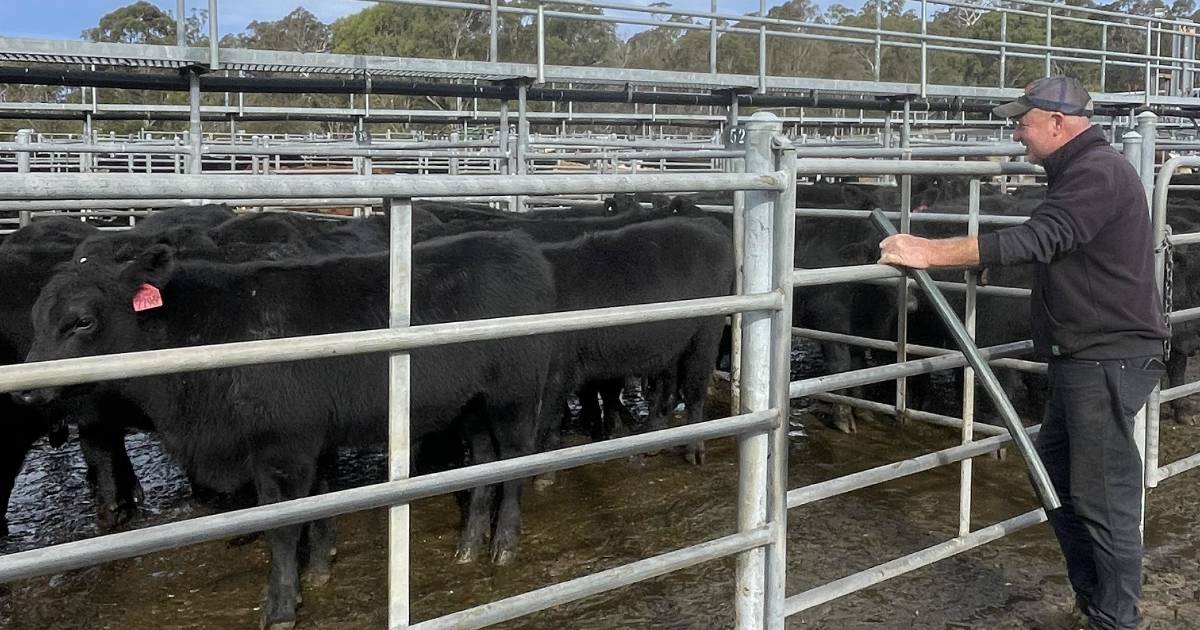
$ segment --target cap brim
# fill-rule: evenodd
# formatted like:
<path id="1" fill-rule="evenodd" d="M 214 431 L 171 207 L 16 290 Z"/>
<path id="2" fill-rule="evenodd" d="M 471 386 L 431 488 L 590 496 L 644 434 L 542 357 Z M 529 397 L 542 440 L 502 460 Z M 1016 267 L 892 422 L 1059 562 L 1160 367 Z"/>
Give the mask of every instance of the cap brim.
<path id="1" fill-rule="evenodd" d="M 999 118 L 1003 118 L 1007 119 L 1020 117 L 1029 111 L 1034 108 L 1030 104 L 1023 102 L 1023 98 L 1018 100 L 995 107 L 992 111 L 993 115 Z"/>

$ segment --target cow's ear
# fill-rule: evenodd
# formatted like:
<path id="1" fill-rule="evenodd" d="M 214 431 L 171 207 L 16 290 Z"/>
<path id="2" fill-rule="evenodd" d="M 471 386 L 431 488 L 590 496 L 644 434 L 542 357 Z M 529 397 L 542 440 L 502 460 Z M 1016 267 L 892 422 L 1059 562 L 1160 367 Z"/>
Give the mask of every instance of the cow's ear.
<path id="1" fill-rule="evenodd" d="M 672 213 L 683 215 L 690 215 L 699 214 L 700 211 L 696 203 L 690 198 L 682 196 L 677 196 L 672 198 L 669 207 Z"/>
<path id="2" fill-rule="evenodd" d="M 853 209 L 864 209 L 868 210 L 877 206 L 876 200 L 873 195 L 866 191 L 856 187 L 844 186 L 841 191 L 844 206 Z"/>
<path id="3" fill-rule="evenodd" d="M 176 267 L 175 252 L 171 246 L 161 243 L 149 247 L 134 260 L 128 264 L 121 274 L 122 280 L 129 285 L 136 286 L 147 284 L 161 288 L 167 284 Z"/>

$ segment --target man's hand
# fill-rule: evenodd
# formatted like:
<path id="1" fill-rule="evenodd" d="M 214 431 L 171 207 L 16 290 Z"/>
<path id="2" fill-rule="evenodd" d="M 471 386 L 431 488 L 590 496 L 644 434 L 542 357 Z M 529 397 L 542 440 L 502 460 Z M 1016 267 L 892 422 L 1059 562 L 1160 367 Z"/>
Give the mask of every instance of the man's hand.
<path id="1" fill-rule="evenodd" d="M 878 262 L 884 264 L 903 266 L 918 269 L 925 269 L 931 266 L 932 245 L 931 240 L 907 234 L 896 234 L 883 239 L 880 244 L 881 255 Z"/>

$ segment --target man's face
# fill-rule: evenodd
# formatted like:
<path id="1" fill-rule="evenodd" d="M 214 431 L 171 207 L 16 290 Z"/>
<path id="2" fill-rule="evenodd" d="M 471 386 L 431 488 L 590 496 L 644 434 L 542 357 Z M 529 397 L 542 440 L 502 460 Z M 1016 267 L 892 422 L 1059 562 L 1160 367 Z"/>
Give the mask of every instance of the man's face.
<path id="1" fill-rule="evenodd" d="M 1064 136 L 1064 115 L 1057 112 L 1050 112 L 1039 109 L 1032 109 L 1017 119 L 1017 124 L 1014 134 L 1014 139 L 1026 147 L 1027 153 L 1035 163 L 1040 162 L 1060 148 L 1069 139 Z"/>

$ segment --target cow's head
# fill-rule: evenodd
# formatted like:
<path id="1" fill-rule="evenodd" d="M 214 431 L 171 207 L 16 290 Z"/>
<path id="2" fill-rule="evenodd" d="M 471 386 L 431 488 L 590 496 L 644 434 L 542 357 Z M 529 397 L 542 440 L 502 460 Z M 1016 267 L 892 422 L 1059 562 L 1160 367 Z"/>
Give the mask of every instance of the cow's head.
<path id="1" fill-rule="evenodd" d="M 25 361 L 31 362 L 119 353 L 155 347 L 154 341 L 163 309 L 161 290 L 168 282 L 175 269 L 174 251 L 167 245 L 154 245 L 125 264 L 98 263 L 83 256 L 66 263 L 43 289 L 32 309 L 34 341 Z M 43 404 L 59 398 L 64 392 L 61 386 L 14 393 L 16 400 L 26 404 Z M 71 387 L 75 394 L 91 389 L 90 384 Z"/>

